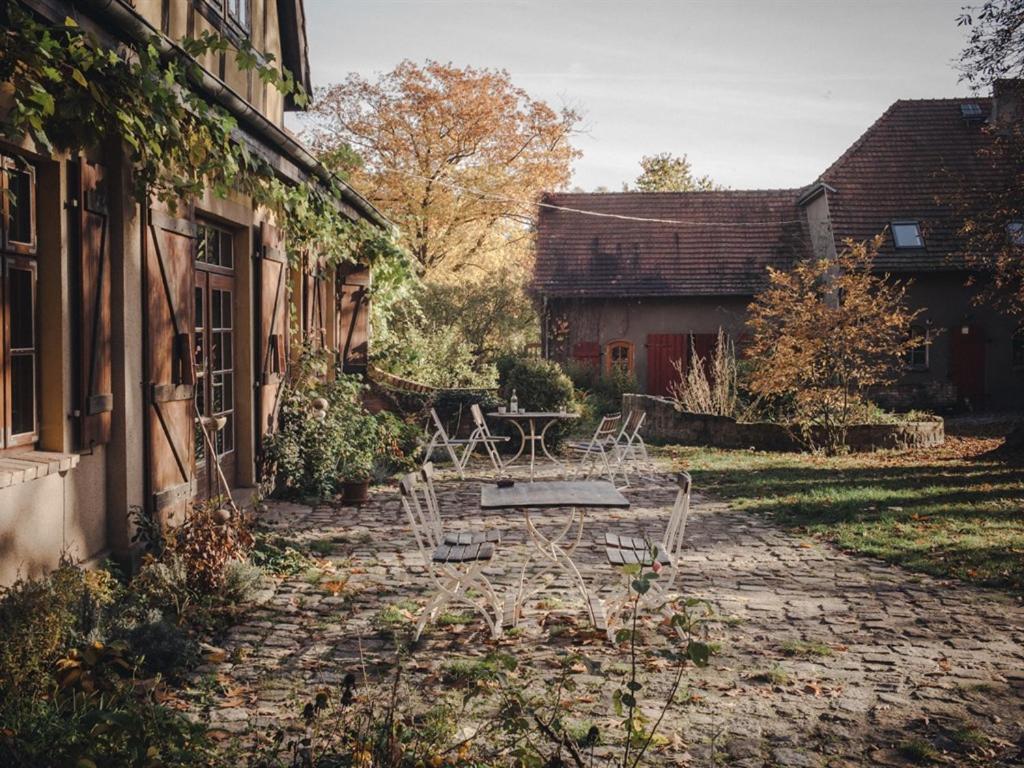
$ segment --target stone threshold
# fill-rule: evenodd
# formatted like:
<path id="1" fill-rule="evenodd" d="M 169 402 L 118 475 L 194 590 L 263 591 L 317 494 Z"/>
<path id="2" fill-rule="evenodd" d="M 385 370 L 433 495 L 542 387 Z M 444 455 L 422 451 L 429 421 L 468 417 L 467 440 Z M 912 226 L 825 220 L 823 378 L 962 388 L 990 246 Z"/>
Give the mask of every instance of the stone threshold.
<path id="1" fill-rule="evenodd" d="M 33 481 L 54 474 L 66 472 L 78 466 L 80 459 L 79 454 L 39 451 L 27 451 L 18 453 L 0 456 L 0 489 Z"/>

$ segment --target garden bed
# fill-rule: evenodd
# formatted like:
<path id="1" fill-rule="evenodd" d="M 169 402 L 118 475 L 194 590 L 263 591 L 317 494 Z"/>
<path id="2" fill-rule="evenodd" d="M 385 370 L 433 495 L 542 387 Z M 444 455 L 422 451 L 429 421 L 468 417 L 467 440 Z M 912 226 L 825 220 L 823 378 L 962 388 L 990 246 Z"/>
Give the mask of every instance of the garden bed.
<path id="1" fill-rule="evenodd" d="M 643 411 L 647 416 L 643 431 L 646 440 L 683 445 L 792 452 L 805 450 L 806 446 L 799 440 L 799 432 L 781 424 L 765 422 L 747 423 L 729 417 L 685 412 L 677 410 L 674 401 L 668 398 L 636 394 L 624 394 L 622 401 L 622 412 Z M 944 441 L 944 422 L 940 417 L 932 419 L 881 424 L 858 424 L 850 427 L 847 440 L 848 448 L 855 453 L 889 449 L 927 448 L 942 445 Z"/>

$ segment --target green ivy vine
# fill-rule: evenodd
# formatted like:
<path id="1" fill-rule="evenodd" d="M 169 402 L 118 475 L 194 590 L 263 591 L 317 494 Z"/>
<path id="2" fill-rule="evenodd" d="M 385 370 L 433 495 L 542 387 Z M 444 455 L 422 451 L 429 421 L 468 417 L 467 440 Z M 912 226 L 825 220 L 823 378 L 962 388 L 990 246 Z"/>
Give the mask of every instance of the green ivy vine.
<path id="1" fill-rule="evenodd" d="M 199 197 L 207 187 L 220 198 L 239 192 L 275 212 L 287 239 L 290 259 L 299 260 L 303 254 L 316 254 L 325 267 L 348 261 L 374 266 L 375 292 L 381 299 L 397 294 L 413 274 L 408 256 L 395 243 L 392 233 L 361 220 L 353 222 L 335 208 L 342 189 L 339 181 L 291 185 L 278 178 L 272 167 L 236 137 L 237 121 L 229 112 L 196 94 L 191 84 L 199 79 L 198 57 L 208 52 L 225 53 L 232 49 L 224 37 L 210 32 L 180 42 L 178 56 L 161 56 L 156 38 L 143 43 L 125 43 L 116 51 L 104 47 L 69 17 L 62 25 L 45 25 L 12 3 L 0 12 L 0 134 L 16 142 L 28 134 L 39 148 L 49 151 L 79 151 L 122 140 L 131 160 L 135 198 L 145 205 L 152 196 L 173 207 L 178 201 Z M 308 97 L 286 68 L 276 66 L 272 55 L 259 54 L 246 40 L 234 53 L 239 68 L 256 72 L 260 79 L 302 104 Z"/>

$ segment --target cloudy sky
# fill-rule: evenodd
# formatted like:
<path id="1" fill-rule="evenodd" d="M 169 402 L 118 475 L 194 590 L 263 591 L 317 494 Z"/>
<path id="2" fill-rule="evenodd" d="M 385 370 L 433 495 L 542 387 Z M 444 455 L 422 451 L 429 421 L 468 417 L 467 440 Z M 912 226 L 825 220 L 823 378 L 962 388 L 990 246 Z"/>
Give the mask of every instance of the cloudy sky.
<path id="1" fill-rule="evenodd" d="M 965 35 L 955 24 L 962 0 L 750 0 L 739 2 L 517 0 L 305 0 L 314 85 L 325 85 L 354 71 L 369 77 L 391 69 L 404 58 L 507 69 L 516 85 L 553 104 L 567 103 L 584 111 L 586 132 L 576 140 L 584 155 L 576 164 L 573 184 L 589 190 L 601 185 L 616 189 L 636 177 L 640 156 L 663 151 L 688 155 L 696 171 L 733 188 L 791 187 L 809 183 L 897 98 L 951 97 L 968 93 L 953 67 Z"/>

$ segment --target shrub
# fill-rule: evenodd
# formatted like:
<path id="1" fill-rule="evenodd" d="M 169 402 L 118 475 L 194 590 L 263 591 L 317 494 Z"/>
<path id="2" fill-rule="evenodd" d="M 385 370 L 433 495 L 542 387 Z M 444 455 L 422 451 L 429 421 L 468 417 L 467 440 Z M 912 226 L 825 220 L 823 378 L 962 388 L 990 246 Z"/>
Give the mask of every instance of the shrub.
<path id="1" fill-rule="evenodd" d="M 408 421 L 390 412 L 382 412 L 376 415 L 379 432 L 378 447 L 374 462 L 373 473 L 375 480 L 381 481 L 397 473 L 410 471 L 415 468 L 417 455 L 420 447 L 420 441 L 423 431 L 415 419 Z"/>
<path id="2" fill-rule="evenodd" d="M 225 520 L 214 502 L 194 505 L 182 524 L 170 530 L 166 538 L 166 551 L 171 557 L 178 558 L 185 573 L 186 585 L 190 592 L 200 597 L 221 593 L 229 565 L 234 561 L 243 558 L 252 546 L 253 539 L 240 515 L 232 515 Z"/>
<path id="3" fill-rule="evenodd" d="M 334 494 L 340 479 L 364 479 L 370 477 L 378 451 L 379 437 L 376 419 L 362 405 L 363 386 L 359 377 L 339 375 L 334 381 L 322 381 L 312 376 L 302 376 L 286 385 L 282 398 L 278 430 L 267 438 L 265 457 L 269 468 L 273 469 L 276 491 L 283 495 L 328 497 Z"/>
<path id="4" fill-rule="evenodd" d="M 574 361 L 570 361 L 565 367 L 566 372 L 581 395 L 576 396 L 579 400 L 585 398 L 593 416 L 598 417 L 622 411 L 622 394 L 640 391 L 636 376 L 620 369 L 615 369 L 609 372 L 602 372 L 595 366 Z"/>
<path id="5" fill-rule="evenodd" d="M 740 419 L 744 410 L 741 404 L 738 369 L 734 344 L 719 328 L 715 347 L 709 358 L 702 358 L 697 354 L 695 346 L 691 344 L 688 366 L 684 366 L 681 360 L 672 361 L 679 378 L 670 384 L 670 394 L 679 410 L 695 413 L 725 416 Z"/>
<path id="6" fill-rule="evenodd" d="M 571 412 L 579 408 L 572 382 L 558 363 L 537 357 L 505 355 L 497 360 L 500 396 L 507 401 L 515 390 L 519 406 L 525 410 L 558 411 L 563 405 Z M 572 427 L 567 422 L 553 425 L 548 433 L 547 440 L 549 447 L 556 447 Z"/>

